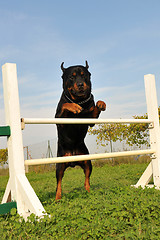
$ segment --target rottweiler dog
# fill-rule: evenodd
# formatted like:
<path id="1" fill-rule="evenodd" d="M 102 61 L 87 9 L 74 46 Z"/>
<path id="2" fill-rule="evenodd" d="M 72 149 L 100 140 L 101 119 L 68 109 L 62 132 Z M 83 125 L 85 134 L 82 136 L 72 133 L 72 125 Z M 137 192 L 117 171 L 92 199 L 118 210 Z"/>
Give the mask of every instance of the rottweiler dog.
<path id="1" fill-rule="evenodd" d="M 101 111 L 105 111 L 106 105 L 103 101 L 99 101 L 95 104 L 93 95 L 91 93 L 91 82 L 90 80 L 91 74 L 88 70 L 89 66 L 86 60 L 86 66 L 77 65 L 66 68 L 64 68 L 64 62 L 61 64 L 63 84 L 63 91 L 59 102 L 57 108 L 55 118 L 98 118 Z M 89 126 L 93 126 L 95 124 L 57 124 L 58 138 L 58 144 L 57 157 L 89 154 L 88 150 L 84 142 L 84 139 L 87 133 Z M 90 188 L 90 184 L 89 180 L 92 170 L 92 165 L 90 160 L 86 161 L 72 162 L 64 163 L 60 163 L 56 164 L 56 173 L 57 183 L 56 196 L 56 200 L 61 199 L 61 194 L 62 190 L 61 188 L 61 184 L 65 169 L 69 167 L 74 167 L 78 165 L 83 169 L 85 176 L 85 189 L 89 192 Z"/>

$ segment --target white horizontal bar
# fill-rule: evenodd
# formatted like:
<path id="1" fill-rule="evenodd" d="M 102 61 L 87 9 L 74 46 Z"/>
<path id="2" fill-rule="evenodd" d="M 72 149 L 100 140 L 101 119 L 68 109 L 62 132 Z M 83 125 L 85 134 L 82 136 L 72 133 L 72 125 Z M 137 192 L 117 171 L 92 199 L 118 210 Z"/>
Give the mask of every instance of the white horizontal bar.
<path id="1" fill-rule="evenodd" d="M 154 122 L 148 119 L 96 119 L 90 118 L 92 119 L 76 118 L 23 118 L 21 119 L 22 123 L 29 124 L 93 124 L 110 123 L 116 123 L 114 124 L 123 123 L 149 123 Z"/>
<path id="2" fill-rule="evenodd" d="M 94 160 L 109 158 L 116 157 L 127 156 L 140 155 L 151 154 L 156 152 L 155 150 L 151 149 L 147 150 L 143 150 L 131 151 L 117 152 L 107 153 L 93 154 L 85 155 L 69 156 L 63 157 L 47 158 L 39 159 L 29 160 L 25 160 L 25 165 L 39 165 L 44 164 L 61 163 L 69 162 L 80 161 L 91 160 L 96 159 Z"/>

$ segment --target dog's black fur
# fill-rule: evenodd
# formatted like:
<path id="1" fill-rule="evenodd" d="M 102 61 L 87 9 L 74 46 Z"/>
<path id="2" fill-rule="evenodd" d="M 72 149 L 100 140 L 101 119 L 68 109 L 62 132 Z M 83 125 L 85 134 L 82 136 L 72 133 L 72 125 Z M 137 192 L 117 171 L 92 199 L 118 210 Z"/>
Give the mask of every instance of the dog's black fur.
<path id="1" fill-rule="evenodd" d="M 91 93 L 91 83 L 90 78 L 91 74 L 88 70 L 89 66 L 86 60 L 86 66 L 77 65 L 66 68 L 62 67 L 64 63 L 61 64 L 61 68 L 63 72 L 62 78 L 63 80 L 63 92 L 61 97 L 57 108 L 55 118 L 98 118 L 101 111 L 103 111 L 106 109 L 106 105 L 103 101 L 99 101 L 95 104 L 93 95 Z M 58 149 L 57 156 L 68 156 L 89 154 L 88 150 L 84 142 L 84 139 L 87 133 L 89 125 L 87 124 L 57 124 L 58 138 Z M 57 183 L 56 200 L 61 198 L 61 183 L 64 173 L 65 169 L 68 167 L 73 167 L 77 165 L 81 166 L 84 171 L 85 175 L 85 188 L 88 192 L 90 188 L 89 178 L 91 174 L 92 170 L 92 166 L 91 161 L 79 161 L 81 162 L 76 162 L 60 163 L 56 164 L 56 173 Z"/>

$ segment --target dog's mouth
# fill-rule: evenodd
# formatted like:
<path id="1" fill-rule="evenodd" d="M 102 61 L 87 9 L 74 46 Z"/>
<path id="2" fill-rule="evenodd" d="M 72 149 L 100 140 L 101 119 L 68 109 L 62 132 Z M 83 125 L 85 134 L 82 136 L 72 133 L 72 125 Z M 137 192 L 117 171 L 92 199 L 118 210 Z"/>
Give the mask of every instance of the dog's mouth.
<path id="1" fill-rule="evenodd" d="M 87 99 L 91 92 L 91 87 L 84 83 L 80 82 L 77 84 L 76 82 L 74 85 L 67 89 L 73 101 L 81 101 Z"/>
<path id="2" fill-rule="evenodd" d="M 79 91 L 75 91 L 74 94 L 74 95 L 81 96 L 85 96 L 86 95 L 86 91 L 82 88 L 80 88 Z"/>
<path id="3" fill-rule="evenodd" d="M 79 98 L 77 99 L 82 98 L 86 98 L 90 93 L 91 92 L 83 89 L 84 88 L 80 88 L 77 90 L 71 89 L 70 93 L 72 97 L 73 96 L 75 99 Z"/>

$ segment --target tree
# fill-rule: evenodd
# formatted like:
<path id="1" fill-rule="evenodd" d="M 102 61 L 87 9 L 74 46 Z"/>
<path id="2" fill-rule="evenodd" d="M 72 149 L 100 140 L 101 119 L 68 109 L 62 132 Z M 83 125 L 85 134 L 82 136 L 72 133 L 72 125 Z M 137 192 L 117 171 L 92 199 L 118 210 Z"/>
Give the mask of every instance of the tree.
<path id="1" fill-rule="evenodd" d="M 8 152 L 7 148 L 5 149 L 0 149 L 0 164 L 2 165 L 6 163 L 8 158 Z"/>
<path id="2" fill-rule="evenodd" d="M 139 149 L 142 145 L 146 145 L 149 146 L 149 135 L 148 124 L 98 124 L 100 125 L 95 125 L 95 127 L 89 129 L 89 134 L 96 135 L 97 135 L 96 143 L 102 146 L 104 146 L 110 144 L 110 149 L 112 153 L 113 150 L 113 142 L 116 142 L 118 139 L 120 142 L 124 141 L 127 145 L 131 146 L 135 145 L 139 147 Z M 147 114 L 145 114 L 141 116 L 133 116 L 134 119 L 146 119 L 148 118 Z M 160 118 L 160 106 L 158 109 L 159 115 L 159 120 Z"/>
<path id="3" fill-rule="evenodd" d="M 149 135 L 148 124 L 131 124 L 127 126 L 126 125 L 127 131 L 127 133 L 125 137 L 126 144 L 128 144 L 130 146 L 136 145 L 137 146 L 140 148 L 143 145 L 149 146 Z M 134 119 L 147 119 L 148 117 L 146 113 L 145 115 L 141 116 L 133 116 Z"/>
<path id="4" fill-rule="evenodd" d="M 128 133 L 126 141 L 127 144 L 131 146 L 136 145 L 139 147 L 143 146 L 141 145 L 145 145 L 149 146 L 149 134 L 148 125 L 146 124 L 130 124 L 130 126 L 128 128 Z M 133 118 L 138 119 L 147 119 L 149 115 L 145 114 L 142 116 L 133 116 Z M 160 105 L 158 108 L 159 118 L 159 122 L 160 120 Z"/>
<path id="5" fill-rule="evenodd" d="M 117 142 L 115 141 L 120 140 L 121 136 L 122 127 L 121 124 L 101 124 L 97 125 L 93 128 L 89 128 L 89 134 L 96 135 L 97 135 L 97 137 L 96 142 L 102 146 L 104 146 L 108 145 L 109 142 L 110 146 L 111 153 L 113 150 L 113 142 Z"/>

